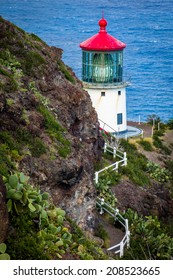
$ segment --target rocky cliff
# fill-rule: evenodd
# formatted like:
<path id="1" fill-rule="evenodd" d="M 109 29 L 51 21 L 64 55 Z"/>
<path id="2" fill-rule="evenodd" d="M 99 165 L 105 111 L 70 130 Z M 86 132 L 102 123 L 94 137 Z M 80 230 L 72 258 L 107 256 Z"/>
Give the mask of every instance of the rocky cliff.
<path id="1" fill-rule="evenodd" d="M 19 170 L 30 176 L 32 182 L 41 186 L 42 189 L 48 191 L 51 195 L 55 204 L 60 206 L 80 225 L 85 228 L 88 213 L 95 207 L 95 189 L 93 183 L 93 165 L 99 154 L 99 126 L 96 112 L 93 108 L 88 93 L 82 89 L 81 83 L 75 76 L 69 67 L 65 65 L 61 59 L 62 50 L 54 47 L 50 47 L 33 34 L 29 34 L 0 17 L 0 176 L 6 175 L 13 170 Z"/>

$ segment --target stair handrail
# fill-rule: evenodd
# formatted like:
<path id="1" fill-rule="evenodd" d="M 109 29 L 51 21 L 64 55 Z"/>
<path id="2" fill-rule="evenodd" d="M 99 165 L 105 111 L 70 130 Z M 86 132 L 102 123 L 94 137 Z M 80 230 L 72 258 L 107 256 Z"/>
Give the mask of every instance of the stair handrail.
<path id="1" fill-rule="evenodd" d="M 124 254 L 124 249 L 126 245 L 128 249 L 130 245 L 130 233 L 128 223 L 128 219 L 126 219 L 119 213 L 119 209 L 118 208 L 114 208 L 104 201 L 104 199 L 102 198 L 97 197 L 96 204 L 96 205 L 100 207 L 100 212 L 101 216 L 104 212 L 106 212 L 113 217 L 115 221 L 117 221 L 123 226 L 125 230 L 125 234 L 121 242 L 107 249 L 109 251 L 115 250 L 114 251 L 115 254 L 119 254 L 121 258 Z"/>

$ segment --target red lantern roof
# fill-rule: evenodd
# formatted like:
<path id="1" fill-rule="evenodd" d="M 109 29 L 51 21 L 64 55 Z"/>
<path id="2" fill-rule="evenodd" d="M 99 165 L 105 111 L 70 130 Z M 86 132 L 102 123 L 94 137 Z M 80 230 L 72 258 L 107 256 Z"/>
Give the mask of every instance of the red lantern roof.
<path id="1" fill-rule="evenodd" d="M 98 23 L 100 27 L 100 29 L 99 33 L 86 40 L 80 44 L 80 47 L 84 50 L 93 51 L 110 51 L 123 50 L 126 46 L 126 44 L 120 41 L 114 37 L 107 33 L 106 29 L 107 23 L 107 22 L 103 17 Z"/>

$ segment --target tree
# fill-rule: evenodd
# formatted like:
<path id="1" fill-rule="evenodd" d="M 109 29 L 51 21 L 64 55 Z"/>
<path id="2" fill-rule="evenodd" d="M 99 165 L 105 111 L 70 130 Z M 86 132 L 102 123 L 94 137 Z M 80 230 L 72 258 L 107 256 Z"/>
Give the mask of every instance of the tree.
<path id="1" fill-rule="evenodd" d="M 154 126 L 158 124 L 160 121 L 161 123 L 161 121 L 160 117 L 155 114 L 150 114 L 152 115 L 148 115 L 147 119 L 147 123 L 148 123 Z"/>

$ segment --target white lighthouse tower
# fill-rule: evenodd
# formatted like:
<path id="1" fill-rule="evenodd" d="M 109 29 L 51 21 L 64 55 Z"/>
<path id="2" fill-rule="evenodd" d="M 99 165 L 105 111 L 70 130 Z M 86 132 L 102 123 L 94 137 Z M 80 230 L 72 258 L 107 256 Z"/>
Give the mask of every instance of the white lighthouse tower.
<path id="1" fill-rule="evenodd" d="M 123 50 L 127 45 L 118 40 L 109 34 L 108 34 L 106 30 L 107 22 L 103 17 L 99 22 L 100 30 L 98 33 L 80 44 L 82 51 L 82 77 L 84 89 L 87 90 L 91 98 L 93 106 L 96 110 L 99 118 L 101 127 L 106 124 L 106 131 L 114 133 L 125 132 L 127 129 L 126 102 L 126 90 L 127 82 L 123 82 Z"/>

